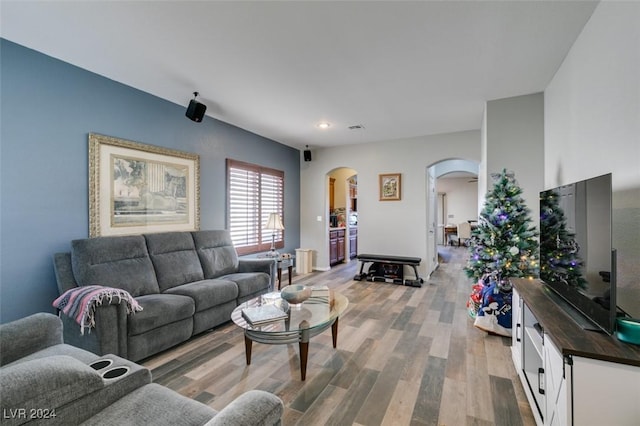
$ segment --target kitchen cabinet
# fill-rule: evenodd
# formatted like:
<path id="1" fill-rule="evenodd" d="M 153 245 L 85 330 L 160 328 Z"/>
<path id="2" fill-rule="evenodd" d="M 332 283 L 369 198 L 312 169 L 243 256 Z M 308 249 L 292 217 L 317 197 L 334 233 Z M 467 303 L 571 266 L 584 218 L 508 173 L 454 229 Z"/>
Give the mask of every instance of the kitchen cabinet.
<path id="1" fill-rule="evenodd" d="M 330 261 L 330 265 L 336 264 L 337 262 L 337 236 L 336 238 L 332 238 L 330 237 L 329 245 L 330 251 L 330 255 L 329 257 Z"/>
<path id="2" fill-rule="evenodd" d="M 330 264 L 333 265 L 345 261 L 345 229 L 336 229 L 330 231 L 329 239 L 330 255 Z"/>
<path id="3" fill-rule="evenodd" d="M 357 228 L 353 227 L 349 227 L 349 258 L 351 259 L 357 256 Z"/>

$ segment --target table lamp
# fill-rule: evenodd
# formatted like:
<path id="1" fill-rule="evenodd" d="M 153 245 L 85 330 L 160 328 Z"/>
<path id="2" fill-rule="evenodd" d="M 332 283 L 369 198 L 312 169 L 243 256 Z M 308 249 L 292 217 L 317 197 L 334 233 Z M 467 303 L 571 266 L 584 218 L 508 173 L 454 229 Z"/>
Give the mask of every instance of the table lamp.
<path id="1" fill-rule="evenodd" d="M 266 255 L 270 257 L 276 257 L 280 254 L 275 250 L 275 238 L 276 232 L 280 230 L 285 230 L 280 217 L 277 213 L 270 213 L 265 229 L 272 230 L 272 242 L 270 252 Z"/>

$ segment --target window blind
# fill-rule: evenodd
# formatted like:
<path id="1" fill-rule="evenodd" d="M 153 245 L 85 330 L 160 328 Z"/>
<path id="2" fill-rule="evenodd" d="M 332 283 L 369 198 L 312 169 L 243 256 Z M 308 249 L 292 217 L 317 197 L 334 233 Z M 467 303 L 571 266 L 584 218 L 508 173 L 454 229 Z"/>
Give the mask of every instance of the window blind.
<path id="1" fill-rule="evenodd" d="M 267 222 L 270 213 L 278 213 L 284 222 L 284 173 L 285 172 L 235 160 L 227 159 L 227 181 L 228 209 L 227 220 L 232 240 L 239 254 L 246 254 L 270 250 L 273 231 L 263 229 Z M 284 231 L 275 231 L 275 238 L 276 248 L 284 248 Z"/>

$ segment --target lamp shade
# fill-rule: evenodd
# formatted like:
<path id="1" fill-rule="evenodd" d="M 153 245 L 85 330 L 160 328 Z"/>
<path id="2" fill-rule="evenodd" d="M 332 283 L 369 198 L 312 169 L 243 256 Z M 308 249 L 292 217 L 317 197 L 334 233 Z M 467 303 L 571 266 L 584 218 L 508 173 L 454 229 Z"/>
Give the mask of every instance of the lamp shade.
<path id="1" fill-rule="evenodd" d="M 276 213 L 270 213 L 265 229 L 272 230 L 284 230 L 284 227 L 281 220 L 280 216 Z"/>

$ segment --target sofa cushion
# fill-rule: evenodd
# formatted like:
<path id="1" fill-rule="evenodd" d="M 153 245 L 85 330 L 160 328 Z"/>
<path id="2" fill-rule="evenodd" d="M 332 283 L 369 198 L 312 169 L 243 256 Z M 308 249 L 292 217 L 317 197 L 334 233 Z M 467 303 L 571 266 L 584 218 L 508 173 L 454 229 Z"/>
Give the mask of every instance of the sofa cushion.
<path id="1" fill-rule="evenodd" d="M 148 250 L 155 269 L 160 291 L 162 292 L 170 288 L 184 284 L 204 279 L 204 275 L 197 252 L 196 252 L 192 235 L 188 232 L 165 232 L 167 233 L 149 234 L 145 235 Z"/>
<path id="2" fill-rule="evenodd" d="M 237 253 L 233 245 L 229 231 L 225 230 L 212 230 L 208 231 L 196 231 L 192 233 L 196 249 L 202 265 L 204 273 L 204 277 L 208 279 L 215 278 L 232 273 L 237 272 L 239 263 Z"/>
<path id="3" fill-rule="evenodd" d="M 111 426 L 138 425 L 170 426 L 179 425 L 202 425 L 215 416 L 217 411 L 201 403 L 183 396 L 163 386 L 153 383 L 144 386 L 132 392 L 98 413 L 81 425 Z"/>
<path id="4" fill-rule="evenodd" d="M 204 280 L 172 288 L 166 291 L 165 294 L 173 294 L 187 296 L 193 299 L 195 303 L 195 312 L 200 312 L 213 307 L 235 300 L 238 296 L 238 287 L 233 281 L 218 279 Z"/>
<path id="5" fill-rule="evenodd" d="M 235 282 L 238 287 L 238 297 L 241 298 L 259 292 L 267 290 L 269 287 L 270 281 L 270 277 L 268 274 L 259 272 L 253 272 L 251 273 L 236 273 L 223 276 L 219 278 Z"/>
<path id="6" fill-rule="evenodd" d="M 13 364 L 13 365 L 0 368 L 0 400 L 3 406 L 14 410 L 23 409 L 28 413 L 32 410 L 45 409 L 54 411 L 64 405 L 102 388 L 104 383 L 101 375 L 89 366 L 74 358 L 67 356 L 52 356 Z M 31 419 L 16 415 L 8 424 L 20 424 Z"/>
<path id="7" fill-rule="evenodd" d="M 120 236 L 91 238 L 72 241 L 72 266 L 75 278 L 80 286 L 97 285 L 119 288 L 128 291 L 133 297 L 160 292 L 153 266 L 147 250 L 146 242 L 143 236 L 137 236 Z"/>
<path id="8" fill-rule="evenodd" d="M 129 314 L 128 319 L 129 325 L 128 332 L 129 336 L 138 335 L 163 326 L 174 322 L 192 317 L 195 312 L 195 303 L 193 299 L 189 297 L 175 294 L 154 294 L 136 297 L 136 299 L 143 308 L 143 310 L 134 314 Z"/>

